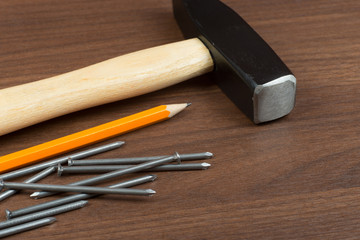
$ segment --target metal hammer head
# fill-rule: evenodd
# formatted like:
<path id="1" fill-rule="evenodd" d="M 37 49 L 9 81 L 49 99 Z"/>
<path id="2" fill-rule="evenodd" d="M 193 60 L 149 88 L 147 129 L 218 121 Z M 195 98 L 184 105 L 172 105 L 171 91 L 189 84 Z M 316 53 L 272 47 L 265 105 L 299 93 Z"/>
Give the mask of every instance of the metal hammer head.
<path id="1" fill-rule="evenodd" d="M 287 115 L 293 108 L 295 103 L 296 83 L 296 79 L 288 68 L 264 40 L 235 12 L 224 4 L 217 0 L 173 0 L 174 14 L 177 21 L 185 37 L 188 38 L 198 37 L 207 47 L 210 51 L 215 63 L 216 81 L 220 87 L 225 93 L 253 122 L 258 123 L 267 122 Z"/>

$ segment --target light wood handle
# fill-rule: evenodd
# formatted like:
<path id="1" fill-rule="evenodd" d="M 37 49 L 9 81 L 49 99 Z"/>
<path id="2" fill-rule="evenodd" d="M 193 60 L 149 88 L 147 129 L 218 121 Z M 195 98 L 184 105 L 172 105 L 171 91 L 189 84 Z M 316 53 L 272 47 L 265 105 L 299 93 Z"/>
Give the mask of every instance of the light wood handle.
<path id="1" fill-rule="evenodd" d="M 46 120 L 83 109 L 151 92 L 209 72 L 213 69 L 213 61 L 207 48 L 197 38 L 152 48 L 125 55 L 54 77 L 0 90 L 0 136 L 8 133 Z"/>

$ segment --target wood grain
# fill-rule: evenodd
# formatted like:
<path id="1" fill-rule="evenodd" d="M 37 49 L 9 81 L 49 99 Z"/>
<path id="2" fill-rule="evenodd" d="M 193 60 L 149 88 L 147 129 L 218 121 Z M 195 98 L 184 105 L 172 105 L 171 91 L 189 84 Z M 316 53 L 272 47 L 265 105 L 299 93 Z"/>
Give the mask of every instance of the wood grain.
<path id="1" fill-rule="evenodd" d="M 45 79 L 0 90 L 0 117 L 2 121 L 0 127 L 0 135 L 2 135 L 60 116 L 91 107 L 97 106 L 141 95 L 161 89 L 212 71 L 213 67 L 213 61 L 209 51 L 198 38 L 194 38 L 130 53 L 63 74 Z M 23 115 L 27 116 L 25 121 Z"/>
<path id="2" fill-rule="evenodd" d="M 216 157 L 208 161 L 213 165 L 208 171 L 158 173 L 158 181 L 141 186 L 155 189 L 158 193 L 151 198 L 119 197 L 106 196 L 90 200 L 90 204 L 81 210 L 57 216 L 58 221 L 50 226 L 8 238 L 16 239 L 182 239 L 360 239 L 360 128 L 358 123 L 360 118 L 360 41 L 360 2 L 355 0 L 304 0 L 244 1 L 223 0 L 236 11 L 268 42 L 295 74 L 298 80 L 297 105 L 290 115 L 272 123 L 255 126 L 233 105 L 212 81 L 210 74 L 152 93 L 70 114 L 0 137 L 0 154 L 3 155 L 91 127 L 162 104 L 189 102 L 194 104 L 171 120 L 118 137 L 112 140 L 124 140 L 128 143 L 120 149 L 100 155 L 95 158 L 156 155 L 170 154 L 175 151 L 182 153 L 212 151 Z M 50 77 L 131 52 L 184 39 L 172 15 L 171 1 L 162 0 L 50 1 L 40 0 L 32 1 L 0 1 L 0 89 Z M 28 198 L 28 191 L 0 203 L 0 218 L 5 219 L 5 208 L 12 210 L 39 202 Z M 63 184 L 82 179 L 87 176 L 51 176 L 42 183 Z M 111 182 L 120 182 L 123 178 Z"/>

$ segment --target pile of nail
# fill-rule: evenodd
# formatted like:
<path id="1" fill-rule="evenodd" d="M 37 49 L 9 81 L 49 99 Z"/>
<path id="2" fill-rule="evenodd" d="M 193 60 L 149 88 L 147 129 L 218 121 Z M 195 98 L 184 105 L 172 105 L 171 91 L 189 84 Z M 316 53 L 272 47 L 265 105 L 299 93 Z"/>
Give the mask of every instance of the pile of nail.
<path id="1" fill-rule="evenodd" d="M 113 194 L 147 196 L 157 193 L 151 189 L 130 189 L 130 187 L 153 181 L 157 178 L 155 174 L 147 175 L 106 187 L 91 187 L 93 185 L 107 181 L 126 174 L 144 171 L 168 171 L 201 170 L 208 169 L 211 165 L 207 163 L 181 163 L 182 161 L 208 159 L 214 156 L 210 152 L 186 154 L 178 154 L 163 156 L 110 159 L 83 159 L 90 156 L 118 148 L 124 144 L 124 142 L 113 143 L 94 148 L 24 168 L 0 175 L 0 188 L 6 190 L 0 194 L 0 202 L 14 194 L 19 190 L 28 189 L 41 191 L 31 194 L 31 198 L 41 198 L 61 192 L 76 192 L 79 194 L 74 194 L 54 200 L 12 211 L 6 210 L 7 221 L 0 222 L 0 238 L 33 229 L 53 223 L 56 219 L 52 216 L 80 208 L 84 206 L 89 202 L 84 199 L 92 198 L 103 194 Z M 63 174 L 86 173 L 101 173 L 100 175 L 66 185 L 38 184 L 34 183 L 57 171 L 59 176 Z M 8 182 L 8 180 L 34 173 L 37 174 L 23 182 Z M 169 164 L 173 162 L 177 162 L 177 164 Z M 69 166 L 62 166 L 66 164 Z"/>

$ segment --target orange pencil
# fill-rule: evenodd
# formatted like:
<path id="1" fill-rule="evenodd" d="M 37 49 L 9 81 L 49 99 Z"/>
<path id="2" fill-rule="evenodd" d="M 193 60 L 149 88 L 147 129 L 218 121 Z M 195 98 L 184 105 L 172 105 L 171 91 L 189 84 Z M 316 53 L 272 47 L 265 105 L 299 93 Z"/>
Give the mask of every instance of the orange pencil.
<path id="1" fill-rule="evenodd" d="M 12 169 L 31 164 L 44 159 L 81 147 L 122 134 L 165 120 L 169 119 L 190 105 L 188 104 L 172 104 L 170 105 L 163 105 L 153 108 L 104 124 L 79 132 L 60 138 L 32 147 L 0 157 L 0 172 L 4 172 Z"/>

